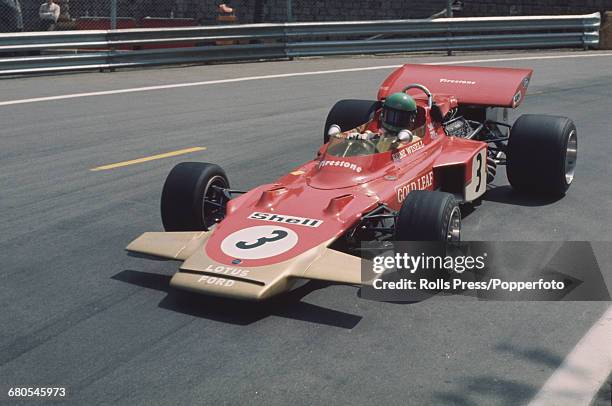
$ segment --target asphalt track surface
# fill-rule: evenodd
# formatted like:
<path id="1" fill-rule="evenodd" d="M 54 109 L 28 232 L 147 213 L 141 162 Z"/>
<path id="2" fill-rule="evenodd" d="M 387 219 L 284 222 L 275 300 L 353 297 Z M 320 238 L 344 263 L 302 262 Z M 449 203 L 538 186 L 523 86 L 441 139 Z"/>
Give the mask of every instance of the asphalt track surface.
<path id="1" fill-rule="evenodd" d="M 175 163 L 187 160 L 216 162 L 224 166 L 234 187 L 246 189 L 274 179 L 314 156 L 321 140 L 322 124 L 330 106 L 341 98 L 374 98 L 380 81 L 392 70 L 384 69 L 250 81 L 2 106 L 0 115 L 0 386 L 66 386 L 74 404 L 329 404 L 453 404 L 514 405 L 528 402 L 610 303 L 600 302 L 481 302 L 465 297 L 436 297 L 414 304 L 380 303 L 359 299 L 356 287 L 311 284 L 276 301 L 257 306 L 169 291 L 168 282 L 178 264 L 171 261 L 152 261 L 129 256 L 122 249 L 143 231 L 160 230 L 159 199 L 164 178 Z M 604 57 L 480 62 L 488 66 L 533 67 L 535 72 L 527 99 L 518 113 L 545 113 L 571 116 L 579 131 L 579 160 L 575 183 L 565 198 L 556 201 L 527 199 L 513 194 L 502 170 L 482 205 L 463 220 L 464 240 L 604 240 L 593 245 L 609 287 L 612 259 L 609 251 L 612 185 L 610 181 L 612 82 L 612 56 Z M 65 94 L 262 75 L 396 64 L 536 56 L 541 54 L 484 54 L 453 56 L 333 58 L 281 62 L 189 67 L 7 79 L 0 81 L 0 101 Z M 196 146 L 206 146 L 206 151 L 91 173 L 93 167 Z"/>

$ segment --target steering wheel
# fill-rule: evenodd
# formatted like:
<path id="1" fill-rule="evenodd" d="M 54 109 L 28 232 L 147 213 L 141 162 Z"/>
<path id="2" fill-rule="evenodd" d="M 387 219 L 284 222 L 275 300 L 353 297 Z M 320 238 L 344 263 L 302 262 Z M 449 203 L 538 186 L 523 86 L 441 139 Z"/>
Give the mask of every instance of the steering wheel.
<path id="1" fill-rule="evenodd" d="M 429 90 L 429 89 L 424 86 L 423 85 L 414 83 L 415 84 L 410 84 L 403 89 L 403 93 L 412 88 L 415 88 L 420 90 L 426 94 L 428 98 L 428 107 L 431 109 L 433 105 L 433 99 L 432 94 Z"/>
<path id="2" fill-rule="evenodd" d="M 350 156 L 358 156 L 369 155 L 374 154 L 378 152 L 375 144 L 370 140 L 360 140 L 360 142 L 351 142 L 347 152 L 350 152 Z"/>

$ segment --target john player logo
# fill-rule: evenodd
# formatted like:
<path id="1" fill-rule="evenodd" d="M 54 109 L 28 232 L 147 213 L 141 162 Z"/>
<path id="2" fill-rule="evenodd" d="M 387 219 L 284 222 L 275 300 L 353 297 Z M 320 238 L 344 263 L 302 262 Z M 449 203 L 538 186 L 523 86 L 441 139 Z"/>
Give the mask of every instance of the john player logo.
<path id="1" fill-rule="evenodd" d="M 396 189 L 396 195 L 398 203 L 402 203 L 406 198 L 410 191 L 415 190 L 424 190 L 430 188 L 433 184 L 433 170 L 428 173 L 420 176 L 395 188 Z"/>

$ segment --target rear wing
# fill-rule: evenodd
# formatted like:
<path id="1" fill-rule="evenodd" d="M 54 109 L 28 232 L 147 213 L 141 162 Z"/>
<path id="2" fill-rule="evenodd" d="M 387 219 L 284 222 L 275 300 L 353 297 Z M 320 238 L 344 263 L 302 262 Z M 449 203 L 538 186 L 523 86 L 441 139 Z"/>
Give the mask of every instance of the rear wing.
<path id="1" fill-rule="evenodd" d="M 454 96 L 460 105 L 473 105 L 487 107 L 500 107 L 515 108 L 519 106 L 525 95 L 533 70 L 525 69 L 481 67 L 463 66 L 407 64 L 394 71 L 383 83 L 379 89 L 378 96 L 379 100 L 385 99 L 389 94 L 402 91 L 406 85 L 414 83 L 422 84 L 434 94 L 440 94 Z M 419 94 L 418 90 L 409 90 L 410 94 Z"/>

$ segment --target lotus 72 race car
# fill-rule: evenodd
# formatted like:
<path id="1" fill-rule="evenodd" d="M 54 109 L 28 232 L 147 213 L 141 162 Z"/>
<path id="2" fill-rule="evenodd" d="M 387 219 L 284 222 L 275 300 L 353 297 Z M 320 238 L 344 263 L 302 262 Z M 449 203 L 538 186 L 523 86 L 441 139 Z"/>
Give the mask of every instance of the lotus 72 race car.
<path id="1" fill-rule="evenodd" d="M 146 232 L 128 245 L 127 251 L 184 261 L 170 283 L 173 287 L 217 296 L 255 300 L 264 299 L 292 289 L 305 280 L 319 280 L 361 285 L 361 259 L 355 253 L 361 242 L 370 240 L 459 241 L 461 231 L 461 205 L 478 202 L 495 176 L 497 165 L 505 165 L 511 187 L 525 193 L 564 194 L 573 181 L 577 152 L 577 132 L 572 120 L 564 117 L 524 114 L 511 125 L 505 123 L 507 109 L 518 107 L 524 98 L 533 70 L 501 68 L 438 66 L 407 64 L 394 71 L 380 86 L 377 100 L 340 100 L 329 111 L 323 134 L 324 143 L 313 160 L 299 166 L 274 182 L 243 192 L 233 190 L 223 169 L 215 164 L 187 162 L 176 165 L 166 179 L 161 198 L 161 215 L 165 232 Z M 409 95 L 414 105 L 412 127 L 386 136 L 380 124 L 387 97 L 399 93 Z"/>

